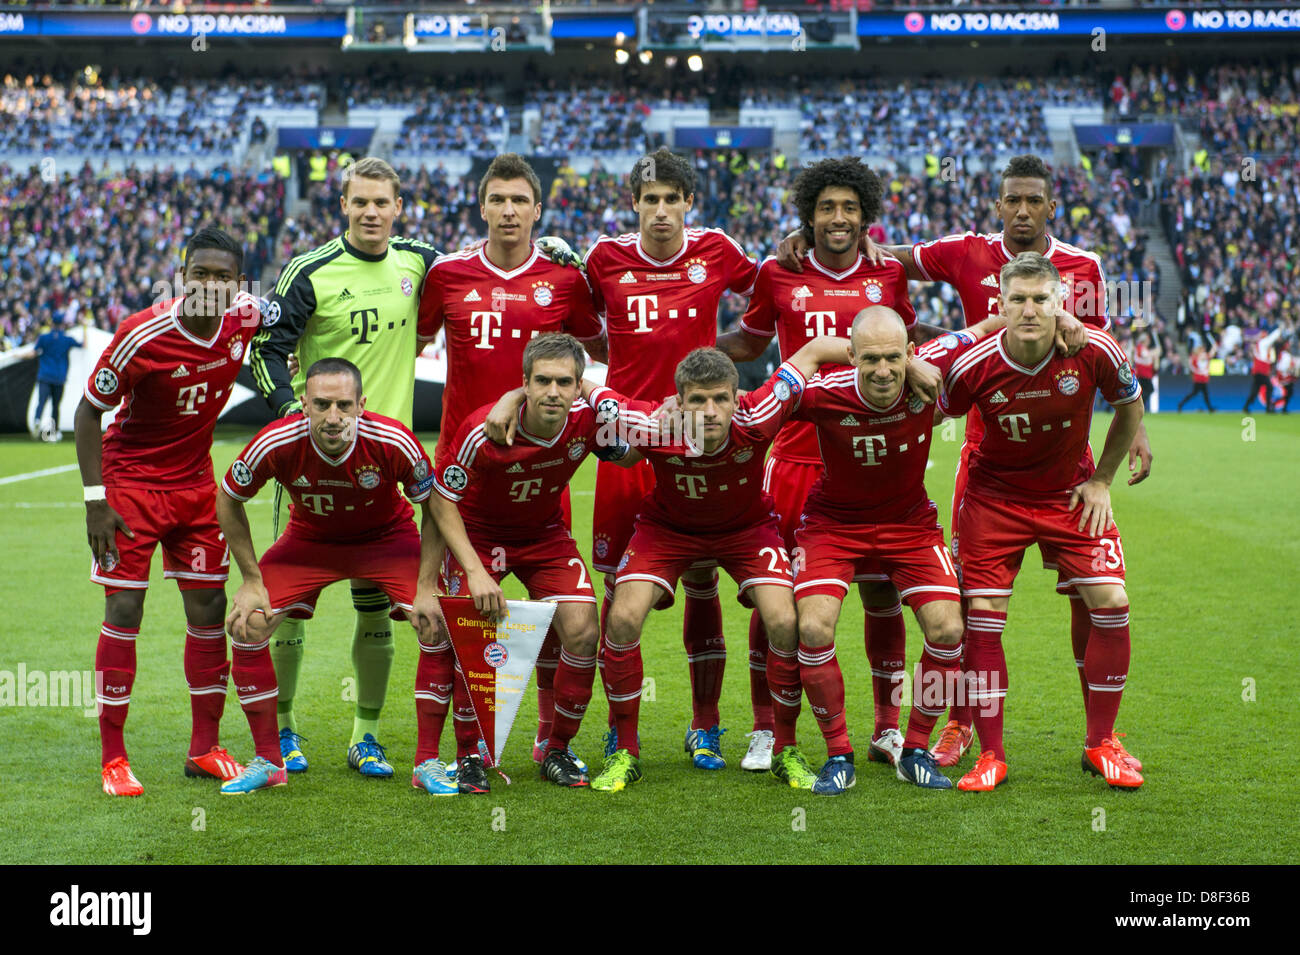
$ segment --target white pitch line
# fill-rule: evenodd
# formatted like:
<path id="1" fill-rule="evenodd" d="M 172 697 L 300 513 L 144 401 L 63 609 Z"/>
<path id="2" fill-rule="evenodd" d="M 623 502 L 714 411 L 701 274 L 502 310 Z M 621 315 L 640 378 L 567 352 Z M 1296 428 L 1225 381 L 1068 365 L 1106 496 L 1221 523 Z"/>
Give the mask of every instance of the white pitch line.
<path id="1" fill-rule="evenodd" d="M 77 469 L 79 465 L 75 463 L 21 474 L 8 476 L 0 478 L 0 485 L 5 485 L 46 476 L 63 473 Z"/>

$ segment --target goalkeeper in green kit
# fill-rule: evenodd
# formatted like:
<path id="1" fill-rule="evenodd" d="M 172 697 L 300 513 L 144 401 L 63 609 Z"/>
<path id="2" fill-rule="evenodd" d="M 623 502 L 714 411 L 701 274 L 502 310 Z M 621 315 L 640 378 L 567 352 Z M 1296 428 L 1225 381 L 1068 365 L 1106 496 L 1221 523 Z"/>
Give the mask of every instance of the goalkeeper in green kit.
<path id="1" fill-rule="evenodd" d="M 402 206 L 399 175 L 387 161 L 369 156 L 347 167 L 342 174 L 341 208 L 348 221 L 348 231 L 320 247 L 293 258 L 281 271 L 261 330 L 253 340 L 250 366 L 258 388 L 277 416 L 300 413 L 305 369 L 325 357 L 346 358 L 359 368 L 367 385 L 367 410 L 412 425 L 418 310 L 424 279 L 440 253 L 428 243 L 391 235 Z M 352 580 L 352 598 L 357 614 L 352 653 L 356 676 L 356 709 L 348 756 L 349 765 L 366 777 L 391 777 L 394 773 L 376 736 L 395 650 L 387 596 L 369 581 Z M 309 766 L 301 748 L 293 705 L 303 653 L 304 621 L 288 619 L 274 633 L 271 651 L 280 690 L 277 705 L 281 750 L 288 772 L 304 772 Z M 275 536 L 287 525 L 289 496 L 277 485 L 275 500 Z M 538 242 L 554 261 L 579 262 L 564 242 Z M 287 361 L 296 352 L 299 370 L 291 377 Z"/>

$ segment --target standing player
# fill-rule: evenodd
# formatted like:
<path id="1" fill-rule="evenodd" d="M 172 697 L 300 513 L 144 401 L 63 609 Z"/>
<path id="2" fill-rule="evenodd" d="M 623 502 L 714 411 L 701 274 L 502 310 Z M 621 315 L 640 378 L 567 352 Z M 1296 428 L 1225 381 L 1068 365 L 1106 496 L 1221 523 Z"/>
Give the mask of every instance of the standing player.
<path id="1" fill-rule="evenodd" d="M 855 770 L 845 715 L 845 689 L 834 646 L 835 629 L 843 600 L 855 580 L 884 578 L 912 608 L 925 636 L 916 692 L 905 739 L 899 734 L 895 764 L 897 777 L 927 789 L 951 789 L 951 782 L 940 773 L 928 748 L 935 721 L 951 703 L 960 667 L 962 627 L 958 581 L 944 541 L 935 506 L 923 487 L 934 417 L 933 408 L 905 390 L 906 367 L 915 350 L 902 317 L 895 309 L 874 305 L 858 313 L 851 330 L 851 368 L 825 373 L 811 382 L 795 418 L 814 425 L 823 473 L 808 495 L 797 533 L 796 592 L 800 638 L 797 657 L 774 650 L 768 672 L 796 671 L 827 743 L 828 759 L 811 788 L 818 794 L 837 795 L 855 784 Z M 929 342 L 918 355 L 928 360 L 975 339 L 968 331 Z M 797 705 L 781 709 L 787 725 L 778 720 L 778 760 L 791 740 L 798 711 Z"/>
<path id="2" fill-rule="evenodd" d="M 241 290 L 243 251 L 237 241 L 217 228 L 202 228 L 187 243 L 183 267 L 186 294 L 125 318 L 97 363 L 73 418 L 77 450 L 84 490 L 88 539 L 93 555 L 91 579 L 105 587 L 106 607 L 96 654 L 96 670 L 104 679 L 99 699 L 103 790 L 110 795 L 137 796 L 144 790 L 128 764 L 123 734 L 136 668 L 135 642 L 139 632 L 153 551 L 162 544 L 165 577 L 178 581 L 187 622 L 183 665 L 191 699 L 192 733 L 185 775 L 228 780 L 241 770 L 218 741 L 229 670 L 223 627 L 228 554 L 216 516 L 211 450 L 215 422 L 228 400 L 246 348 L 262 320 L 264 304 Z M 101 439 L 101 416 L 121 404 L 123 408 Z"/>
<path id="3" fill-rule="evenodd" d="M 877 266 L 859 252 L 859 238 L 881 213 L 882 185 L 874 172 L 855 158 L 823 160 L 801 170 L 792 187 L 793 200 L 813 247 L 803 256 L 803 273 L 783 269 L 774 257 L 762 263 L 748 309 L 736 330 L 719 336 L 718 347 L 739 363 L 761 356 L 774 334 L 778 337 L 781 356 L 788 358 L 812 337 L 826 335 L 848 339 L 855 314 L 877 303 L 897 310 L 909 330 L 916 323 L 902 263 L 886 256 Z M 884 574 L 872 574 L 857 579 L 865 611 L 864 636 L 872 674 L 875 728 L 867 758 L 896 764 L 904 740 L 898 728 L 904 664 L 905 633 L 900 596 Z M 813 425 L 793 420 L 781 431 L 763 473 L 764 490 L 773 496 L 785 547 L 795 554 L 795 531 L 801 520 L 809 489 L 825 470 Z M 750 623 L 751 680 L 754 699 L 767 701 L 765 638 L 757 612 Z"/>
<path id="4" fill-rule="evenodd" d="M 1186 403 L 1199 393 L 1202 397 L 1208 412 L 1214 413 L 1208 391 L 1210 361 L 1214 357 L 1215 349 L 1213 345 L 1208 351 L 1203 345 L 1199 345 L 1193 350 L 1190 360 L 1191 372 L 1194 386 L 1191 392 L 1180 401 L 1177 410 L 1181 412 Z"/>
<path id="5" fill-rule="evenodd" d="M 789 555 L 782 543 L 770 496 L 763 490 L 761 476 L 766 452 L 821 361 L 842 351 L 835 340 L 821 337 L 779 368 L 764 386 L 737 399 L 738 374 L 732 361 L 715 348 L 694 349 L 678 366 L 675 375 L 678 402 L 684 421 L 681 439 L 658 440 L 650 420 L 653 403 L 631 401 L 611 388 L 595 388 L 589 400 L 602 410 L 617 402 L 622 417 L 647 438 L 634 443 L 654 468 L 655 484 L 637 514 L 634 532 L 620 561 L 613 605 L 607 619 L 604 677 L 606 692 L 616 719 L 618 749 L 607 757 L 603 772 L 591 784 L 597 791 L 618 792 L 641 778 L 638 724 L 643 668 L 639 644 L 644 621 L 652 608 L 665 609 L 672 604 L 678 578 L 696 563 L 716 561 L 737 581 L 741 603 L 759 610 L 773 647 L 794 650 L 795 620 Z"/>
<path id="6" fill-rule="evenodd" d="M 422 648 L 444 638 L 436 601 L 436 563 L 442 544 L 427 503 L 433 482 L 429 460 L 417 438 L 397 420 L 367 412 L 360 370 L 347 360 L 326 357 L 306 369 L 305 409 L 264 427 L 226 471 L 217 500 L 217 514 L 243 578 L 227 622 L 232 639 L 233 675 L 255 744 L 256 756 L 242 773 L 222 786 L 221 793 L 237 795 L 286 784 L 286 770 L 277 735 L 276 679 L 268 646 L 276 627 L 287 617 L 311 618 L 321 590 L 333 582 L 363 577 L 364 584 L 381 589 L 394 604 L 393 617 L 412 616 Z M 289 525 L 258 561 L 244 505 L 271 478 L 289 490 L 293 503 Z M 417 756 L 411 784 L 435 795 L 454 793 L 440 767 L 422 762 Z M 424 504 L 421 534 L 413 527 L 411 503 Z M 416 687 L 425 667 L 422 652 Z M 417 704 L 417 719 L 425 720 Z"/>
<path id="7" fill-rule="evenodd" d="M 1142 400 L 1144 412 L 1150 411 L 1152 397 L 1155 391 L 1155 383 L 1162 352 L 1155 334 L 1151 332 L 1139 332 L 1133 341 L 1131 359 L 1134 373 L 1142 390 Z"/>
<path id="8" fill-rule="evenodd" d="M 256 384 L 276 415 L 283 416 L 300 410 L 306 370 L 322 357 L 347 356 L 369 381 L 371 412 L 394 418 L 409 429 L 412 418 L 418 304 L 425 277 L 440 253 L 428 244 L 391 235 L 394 223 L 401 212 L 400 180 L 395 170 L 381 158 L 365 157 L 342 172 L 341 210 L 348 221 L 348 231 L 324 245 L 291 260 L 282 271 L 271 299 L 266 326 L 254 341 L 251 365 Z M 347 761 L 365 776 L 390 777 L 393 768 L 384 760 L 376 738 L 394 653 L 389 601 L 380 590 L 357 586 L 351 591 L 357 615 L 352 647 L 358 695 Z M 279 683 L 279 716 L 281 747 L 289 772 L 307 770 L 293 707 L 302 660 L 304 629 L 301 619 L 288 619 L 278 628 L 271 652 Z M 276 534 L 285 525 L 286 488 L 277 487 L 274 509 Z M 287 369 L 287 355 L 296 350 L 299 370 L 292 379 Z"/>
<path id="9" fill-rule="evenodd" d="M 51 329 L 38 337 L 33 357 L 39 359 L 37 375 L 38 398 L 32 432 L 34 437 L 44 437 L 41 422 L 47 401 L 51 402 L 53 423 L 51 433 L 53 441 L 61 438 L 59 423 L 60 408 L 69 368 L 70 349 L 84 347 L 86 339 L 85 326 L 82 330 L 82 342 L 78 341 L 62 329 L 62 318 L 56 314 Z"/>
<path id="10" fill-rule="evenodd" d="M 423 346 L 445 330 L 448 366 L 440 432 L 450 442 L 468 415 L 516 386 L 525 348 L 541 333 L 567 331 L 582 341 L 595 359 L 605 358 L 603 329 L 582 271 L 550 261 L 532 240 L 533 229 L 541 214 L 541 183 L 530 164 L 513 152 L 495 157 L 479 183 L 480 213 L 487 223 L 488 239 L 482 247 L 442 256 L 429 273 L 420 299 L 418 337 Z M 535 761 L 544 759 L 554 706 L 553 685 L 562 649 L 554 628 L 548 634 L 537 663 L 539 717 L 533 752 Z M 562 502 L 566 526 L 569 522 L 567 489 Z"/>
<path id="11" fill-rule="evenodd" d="M 557 603 L 552 628 L 560 642 L 541 768 L 542 778 L 565 787 L 587 786 L 586 768 L 569 749 L 591 698 L 599 632 L 594 589 L 563 514 L 563 492 L 588 452 L 610 460 L 621 456 L 615 448 L 598 448 L 598 417 L 582 398 L 583 345 L 567 334 L 546 334 L 530 340 L 522 355 L 524 380 L 514 442 L 507 446 L 487 441 L 484 424 L 491 406 L 480 407 L 465 418 L 455 436 L 439 442 L 433 510 L 449 548 L 443 572 L 448 594 L 494 586 L 512 572 L 526 587 L 531 599 Z M 477 733 L 461 679 L 455 682 L 459 791 L 470 793 L 488 793 L 488 777 L 476 749 Z M 445 691 L 426 704 L 440 731 L 448 709 Z M 439 684 L 452 684 L 452 665 L 448 654 L 441 655 Z M 420 742 L 436 758 L 438 735 Z"/>
<path id="12" fill-rule="evenodd" d="M 886 246 L 884 251 L 903 262 L 909 281 L 945 281 L 958 291 L 967 327 L 989 321 L 980 327 L 995 332 L 1005 321 L 998 315 L 999 269 L 1018 254 L 1034 250 L 1048 257 L 1063 277 L 1064 308 L 1090 327 L 1109 329 L 1106 286 L 1099 256 L 1059 241 L 1047 231 L 1047 223 L 1055 217 L 1057 202 L 1052 193 L 1052 175 L 1044 163 L 1034 155 L 1013 156 L 1001 173 L 999 193 L 994 206 L 1004 231 L 992 234 L 959 233 L 910 246 Z M 969 746 L 972 738 L 970 707 L 960 706 L 955 709 L 934 750 L 940 766 L 956 765 Z M 984 432 L 984 423 L 976 413 L 968 416 L 952 501 L 952 552 L 959 556 L 959 526 L 956 518 L 967 483 L 970 457 Z M 1077 594 L 1060 583 L 1057 590 L 1071 598 L 1071 641 L 1086 702 L 1087 688 L 1081 671 L 1091 628 L 1089 612 Z M 1137 484 L 1149 475 L 1152 457 L 1144 426 L 1140 428 L 1129 454 L 1130 484 Z M 1072 346 L 1083 345 L 1083 329 L 1071 318 L 1057 322 L 1062 337 Z M 799 264 L 792 256 L 783 253 L 782 262 L 792 268 Z M 1045 567 L 1055 565 L 1049 552 L 1043 555 Z"/>
<path id="13" fill-rule="evenodd" d="M 640 233 L 600 238 L 587 253 L 585 264 L 597 310 L 604 316 L 609 352 L 608 386 L 633 399 L 657 402 L 674 393 L 674 368 L 692 349 L 715 344 L 718 304 L 724 291 L 750 295 L 758 269 L 734 240 L 718 229 L 685 229 L 684 220 L 694 201 L 695 171 L 690 162 L 664 148 L 635 162 L 630 178 L 633 206 L 640 218 Z M 716 770 L 726 767 L 720 751 L 719 701 L 726 653 L 715 569 L 696 570 L 683 573 L 685 599 L 683 638 L 691 673 L 693 717 L 684 742 L 696 768 Z M 652 469 L 644 463 L 626 471 L 604 461 L 598 466 L 593 524 L 593 567 L 606 575 L 602 620 L 608 620 L 618 564 L 631 536 L 638 505 L 655 483 Z M 611 733 L 606 746 L 607 753 L 628 742 Z"/>
<path id="14" fill-rule="evenodd" d="M 1297 360 L 1293 352 L 1294 345 L 1289 343 L 1284 345 L 1279 354 L 1276 366 L 1276 380 L 1281 395 L 1273 402 L 1271 410 L 1288 414 L 1289 402 L 1292 398 L 1297 371 Z"/>
<path id="15" fill-rule="evenodd" d="M 1082 765 L 1115 787 L 1136 788 L 1144 782 L 1114 737 L 1114 724 L 1127 676 L 1130 647 L 1123 547 L 1112 517 L 1109 487 L 1143 416 L 1138 385 L 1123 351 L 1107 333 L 1089 328 L 1087 346 L 1071 358 L 1056 357 L 1053 344 L 1060 301 L 1060 275 L 1048 257 L 1025 252 L 1001 269 L 1000 309 L 1008 327 L 991 339 L 948 353 L 941 366 L 946 372 L 939 410 L 954 417 L 977 407 L 989 425 L 971 458 L 969 484 L 959 512 L 963 593 L 968 602 L 965 671 L 974 675 L 972 696 L 982 752 L 974 768 L 958 781 L 960 790 L 990 791 L 1006 779 L 1007 767 L 1002 741 L 1003 705 L 1007 690 L 1006 662 L 1001 641 L 1014 579 L 1028 544 L 1035 543 L 1055 554 L 1065 583 L 1076 588 L 1089 613 L 1092 630 L 1081 669 L 1087 687 L 1087 730 Z M 1095 467 L 1086 451 L 1095 392 L 1099 390 L 1116 411 L 1100 459 Z"/>
<path id="16" fill-rule="evenodd" d="M 1243 414 L 1249 413 L 1250 408 L 1257 397 L 1264 406 L 1266 413 L 1272 413 L 1270 377 L 1276 357 L 1274 345 L 1284 332 L 1284 326 L 1279 324 L 1272 332 L 1257 338 L 1251 347 L 1252 367 L 1252 381 L 1247 394 L 1247 398 L 1242 410 Z"/>

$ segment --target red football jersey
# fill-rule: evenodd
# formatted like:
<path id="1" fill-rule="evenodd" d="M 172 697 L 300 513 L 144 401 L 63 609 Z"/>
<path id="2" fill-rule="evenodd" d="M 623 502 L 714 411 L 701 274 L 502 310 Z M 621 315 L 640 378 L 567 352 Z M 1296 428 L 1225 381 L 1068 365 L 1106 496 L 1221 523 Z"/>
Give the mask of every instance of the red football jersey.
<path id="1" fill-rule="evenodd" d="M 818 335 L 849 338 L 854 317 L 865 307 L 878 304 L 891 307 L 901 315 L 910 330 L 917 318 L 908 297 L 908 284 L 902 264 L 888 256 L 882 266 L 874 266 L 860 255 L 849 269 L 836 273 L 818 262 L 814 249 L 806 253 L 803 273 L 787 272 L 771 256 L 761 264 L 749 306 L 740 324 L 747 333 L 769 339 L 776 333 L 782 360 L 788 360 L 799 348 Z M 773 447 L 774 458 L 813 465 L 820 462 L 814 425 L 794 420 L 783 429 Z M 840 366 L 823 367 L 823 375 Z"/>
<path id="2" fill-rule="evenodd" d="M 650 462 L 655 474 L 655 488 L 643 503 L 637 519 L 651 519 L 686 534 L 721 534 L 737 531 L 766 519 L 774 510 L 772 499 L 761 488 L 765 454 L 780 429 L 797 406 L 808 385 L 801 374 L 790 364 L 783 364 L 763 386 L 738 398 L 727 438 L 713 453 L 705 453 L 691 440 L 668 442 L 660 440 L 657 426 L 647 419 L 655 403 L 633 400 L 609 388 L 597 388 L 590 397 L 593 406 L 602 406 L 607 399 L 616 399 L 633 445 Z"/>
<path id="3" fill-rule="evenodd" d="M 1207 354 L 1203 354 L 1193 356 L 1191 360 L 1191 370 L 1194 383 L 1209 383 L 1210 358 Z"/>
<path id="4" fill-rule="evenodd" d="M 999 279 L 1002 266 L 1016 257 L 1006 248 L 1002 233 L 980 234 L 966 232 L 912 245 L 912 258 L 927 281 L 944 281 L 957 289 L 968 328 L 998 311 Z M 1105 278 L 1098 256 L 1057 240 L 1049 234 L 1045 254 L 1061 274 L 1064 308 L 1084 323 L 1103 330 L 1109 329 Z"/>
<path id="5" fill-rule="evenodd" d="M 103 473 L 105 486 L 152 488 L 183 488 L 213 485 L 211 454 L 213 433 L 218 416 L 227 403 L 249 342 L 261 326 L 260 300 L 242 291 L 236 296 L 212 340 L 202 341 L 182 325 L 178 315 L 183 298 L 130 315 L 120 326 L 96 364 L 83 393 L 89 404 L 108 412 L 124 401 L 122 410 L 109 426 L 103 440 Z"/>
<path id="6" fill-rule="evenodd" d="M 1155 377 L 1155 350 L 1144 342 L 1137 342 L 1134 347 L 1132 364 L 1135 372 L 1139 377 L 1148 378 Z"/>
<path id="7" fill-rule="evenodd" d="M 859 390 L 857 370 L 850 367 L 826 372 L 811 380 L 795 418 L 812 426 L 824 472 L 810 490 L 804 509 L 806 514 L 816 514 L 828 520 L 846 523 L 901 523 L 919 504 L 929 504 L 923 479 L 929 455 L 934 410 L 904 388 L 897 399 L 886 408 L 875 407 Z"/>
<path id="8" fill-rule="evenodd" d="M 977 407 L 989 426 L 971 456 L 969 489 L 1033 503 L 1060 503 L 1073 487 L 1089 478 L 1095 469 L 1087 448 L 1095 391 L 1114 406 L 1140 399 L 1141 390 L 1125 354 L 1109 334 L 1089 328 L 1089 342 L 1077 355 L 1062 358 L 1053 350 L 1033 369 L 1016 364 L 1005 349 L 1006 332 L 926 358 L 944 371 L 944 389 L 938 405 L 945 414 L 957 416 Z"/>
<path id="9" fill-rule="evenodd" d="M 726 290 L 745 295 L 751 294 L 758 268 L 733 239 L 719 229 L 685 229 L 683 246 L 676 255 L 660 262 L 642 250 L 639 233 L 597 239 L 584 260 L 596 307 L 603 316 L 609 344 L 609 386 L 630 398 L 658 402 L 675 392 L 674 373 L 677 365 L 691 350 L 716 344 L 718 303 Z"/>
<path id="10" fill-rule="evenodd" d="M 446 328 L 447 379 L 442 401 L 441 433 L 453 437 L 467 416 L 483 404 L 491 404 L 522 381 L 522 354 L 530 339 L 547 332 L 566 332 L 580 339 L 598 338 L 603 330 L 586 279 L 579 269 L 554 264 L 534 246 L 529 260 L 509 273 L 490 263 L 484 247 L 439 257 L 427 275 L 421 298 L 417 334 L 422 344 L 434 339 L 441 328 Z"/>
<path id="11" fill-rule="evenodd" d="M 420 503 L 428 497 L 433 484 L 430 461 L 418 439 L 398 420 L 365 411 L 358 417 L 354 441 L 339 457 L 330 457 L 315 444 L 306 415 L 300 412 L 272 423 L 261 430 L 234 461 L 221 482 L 222 489 L 237 501 L 248 501 L 269 480 L 275 478 L 291 496 L 291 528 L 301 536 L 333 542 L 367 540 L 412 521 L 411 502 Z M 397 488 L 403 485 L 405 497 Z"/>
<path id="12" fill-rule="evenodd" d="M 463 422 L 453 440 L 439 441 L 436 452 L 436 491 L 457 504 L 470 537 L 480 541 L 526 542 L 535 539 L 540 528 L 564 524 L 560 496 L 588 453 L 596 450 L 597 415 L 580 397 L 571 405 L 565 426 L 550 440 L 531 435 L 523 425 L 523 408 L 513 446 L 498 445 L 488 439 L 482 426 L 494 404 L 485 405 L 472 412 Z"/>

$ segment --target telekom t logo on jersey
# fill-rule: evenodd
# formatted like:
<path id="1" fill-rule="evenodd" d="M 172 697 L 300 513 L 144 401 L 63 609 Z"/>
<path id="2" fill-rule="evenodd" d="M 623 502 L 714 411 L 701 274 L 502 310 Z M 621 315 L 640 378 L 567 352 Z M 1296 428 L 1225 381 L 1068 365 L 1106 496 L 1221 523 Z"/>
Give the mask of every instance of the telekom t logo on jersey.
<path id="1" fill-rule="evenodd" d="M 205 402 L 208 388 L 208 382 L 198 382 L 198 383 L 179 389 L 176 405 L 182 415 L 197 415 L 199 411 L 197 406 Z"/>
<path id="2" fill-rule="evenodd" d="M 812 338 L 836 335 L 835 325 L 836 311 L 811 311 L 804 314 L 806 336 Z"/>
<path id="3" fill-rule="evenodd" d="M 1028 414 L 1022 413 L 1008 414 L 998 416 L 999 425 L 1008 436 L 1011 441 L 1024 443 L 1027 439 L 1022 436 L 1031 431 Z"/>
<path id="4" fill-rule="evenodd" d="M 652 330 L 649 323 L 659 319 L 658 295 L 633 295 L 626 298 L 626 307 L 629 320 L 635 323 L 634 333 L 646 333 Z M 669 309 L 666 316 L 670 319 L 676 319 L 678 315 L 678 309 Z M 686 318 L 694 318 L 697 314 L 696 308 L 688 308 Z"/>
<path id="5" fill-rule="evenodd" d="M 879 465 L 885 454 L 886 438 L 882 435 L 853 435 L 852 442 L 855 458 L 864 459 L 867 466 Z"/>
<path id="6" fill-rule="evenodd" d="M 707 490 L 706 477 L 703 475 L 678 473 L 676 477 L 676 485 L 678 490 L 684 492 L 689 499 L 701 499 Z"/>
<path id="7" fill-rule="evenodd" d="M 510 493 L 512 500 L 518 503 L 525 503 L 534 495 L 540 491 L 542 479 L 537 478 L 512 482 Z"/>
<path id="8" fill-rule="evenodd" d="M 304 494 L 300 496 L 303 504 L 312 512 L 318 515 L 323 516 L 334 510 L 333 499 L 333 494 Z"/>
<path id="9" fill-rule="evenodd" d="M 491 339 L 500 338 L 503 318 L 503 311 L 475 311 L 470 313 L 470 325 L 471 335 L 480 338 L 474 347 L 480 349 L 493 349 Z"/>

